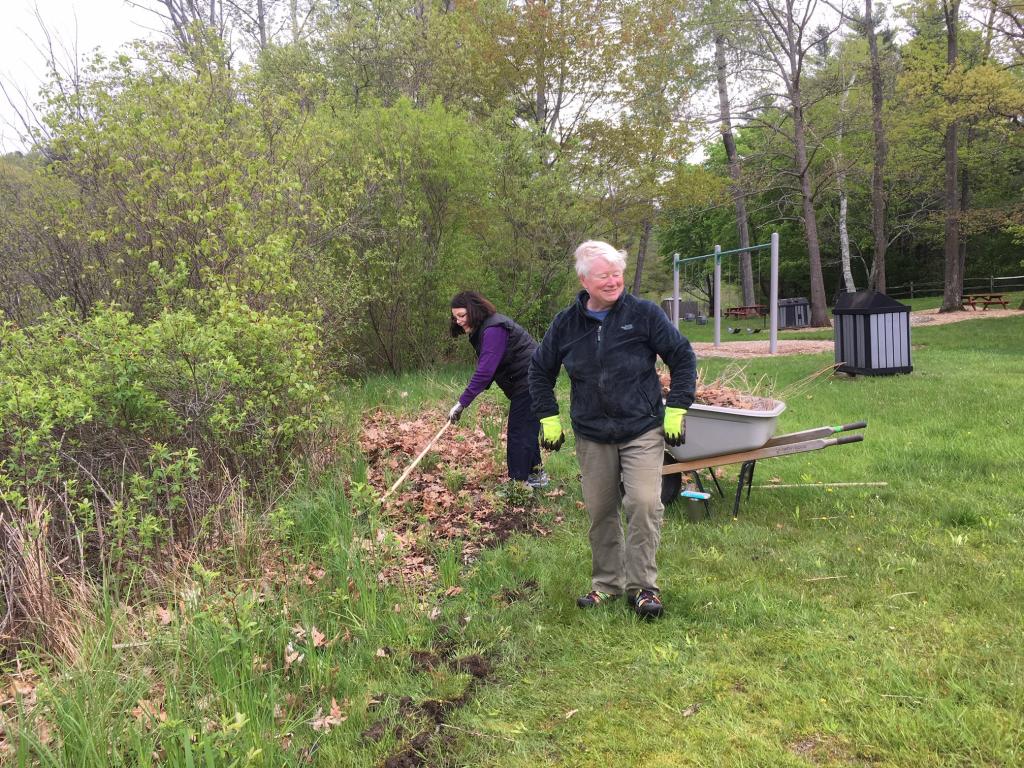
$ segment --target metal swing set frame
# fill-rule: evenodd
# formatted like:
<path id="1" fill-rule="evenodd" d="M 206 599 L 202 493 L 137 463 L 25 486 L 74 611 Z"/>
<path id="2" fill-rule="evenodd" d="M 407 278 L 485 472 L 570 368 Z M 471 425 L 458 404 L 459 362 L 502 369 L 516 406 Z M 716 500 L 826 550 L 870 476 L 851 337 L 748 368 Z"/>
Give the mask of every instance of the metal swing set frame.
<path id="1" fill-rule="evenodd" d="M 678 253 L 673 253 L 673 284 L 672 323 L 679 329 L 680 283 L 680 265 L 714 258 L 714 288 L 713 305 L 714 325 L 714 347 L 721 347 L 721 271 L 722 257 L 770 249 L 769 333 L 769 353 L 774 355 L 777 351 L 778 335 L 778 282 L 779 260 L 779 234 L 773 231 L 769 242 L 736 249 L 722 250 L 720 245 L 716 245 L 713 253 L 698 256 L 681 258 Z"/>

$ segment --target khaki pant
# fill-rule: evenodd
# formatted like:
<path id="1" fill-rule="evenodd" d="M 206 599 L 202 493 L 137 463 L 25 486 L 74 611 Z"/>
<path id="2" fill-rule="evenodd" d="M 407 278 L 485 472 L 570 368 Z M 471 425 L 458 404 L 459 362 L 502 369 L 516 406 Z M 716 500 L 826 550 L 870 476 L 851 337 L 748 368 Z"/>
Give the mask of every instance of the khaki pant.
<path id="1" fill-rule="evenodd" d="M 656 555 L 659 544 L 664 507 L 660 500 L 664 449 L 662 428 L 657 428 L 622 444 L 603 444 L 576 437 L 576 452 L 582 475 L 583 498 L 590 518 L 589 538 L 592 551 L 592 589 L 616 595 L 647 589 L 658 590 Z M 625 515 L 626 532 L 624 536 L 620 511 L 620 501 Z M 620 475 L 625 493 L 620 492 Z"/>

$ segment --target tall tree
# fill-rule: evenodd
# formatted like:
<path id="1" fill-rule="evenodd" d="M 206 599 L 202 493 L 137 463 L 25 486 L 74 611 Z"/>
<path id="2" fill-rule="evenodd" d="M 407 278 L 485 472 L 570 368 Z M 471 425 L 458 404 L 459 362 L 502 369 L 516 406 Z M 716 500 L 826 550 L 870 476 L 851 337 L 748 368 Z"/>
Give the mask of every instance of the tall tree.
<path id="1" fill-rule="evenodd" d="M 632 292 L 640 293 L 646 259 L 652 240 L 654 218 L 663 196 L 664 180 L 671 166 L 683 158 L 691 148 L 689 122 L 686 116 L 695 88 L 691 75 L 694 69 L 694 51 L 689 39 L 693 20 L 672 0 L 628 0 L 622 6 L 624 68 L 618 79 L 619 92 L 616 99 L 622 104 L 619 136 L 633 135 L 641 140 L 636 149 L 625 155 L 624 169 L 630 182 L 624 189 L 636 213 L 637 222 L 629 225 L 637 235 Z"/>
<path id="2" fill-rule="evenodd" d="M 730 177 L 732 181 L 731 190 L 736 216 L 736 225 L 739 247 L 744 249 L 739 258 L 743 299 L 745 305 L 757 304 L 754 292 L 751 257 L 747 249 L 750 245 L 749 226 L 745 193 L 742 182 L 742 173 L 731 122 L 731 112 L 728 85 L 726 51 L 726 39 L 724 33 L 718 31 L 714 36 L 717 87 L 719 99 L 719 117 L 722 140 L 726 153 Z"/>
<path id="3" fill-rule="evenodd" d="M 883 293 L 887 290 L 885 260 L 887 247 L 884 175 L 888 149 L 883 117 L 884 95 L 875 19 L 872 0 L 865 0 L 864 28 L 870 52 L 873 158 L 871 177 L 871 224 L 874 248 L 869 280 L 871 288 Z"/>
<path id="4" fill-rule="evenodd" d="M 944 146 L 945 163 L 944 206 L 945 210 L 944 225 L 944 291 L 941 312 L 962 310 L 963 282 L 963 273 L 960 256 L 960 192 L 958 184 L 958 120 L 953 118 L 946 127 Z M 946 28 L 946 55 L 947 71 L 951 75 L 957 70 L 959 57 L 958 36 L 960 0 L 942 0 L 941 6 Z"/>
<path id="5" fill-rule="evenodd" d="M 957 67 L 949 68 L 949 34 L 941 3 L 934 1 L 908 4 L 902 8 L 914 35 L 901 46 L 901 71 L 896 81 L 899 107 L 887 109 L 887 129 L 893 152 L 887 165 L 890 242 L 894 234 L 906 244 L 913 243 L 921 257 L 930 254 L 910 277 L 921 280 L 923 269 L 943 282 L 945 302 L 947 263 L 954 275 L 951 308 L 959 309 L 956 295 L 969 271 L 984 260 L 995 266 L 1000 257 L 981 249 L 1008 223 L 1019 219 L 1019 181 L 1014 160 L 1023 137 L 1018 120 L 1024 95 L 1018 75 L 999 60 L 988 60 L 986 41 L 978 29 L 968 24 L 961 5 L 956 44 Z M 947 196 L 947 157 L 956 161 L 956 181 L 950 185 L 958 198 L 951 210 Z M 960 244 L 969 236 L 980 248 L 967 263 Z M 947 261 L 947 229 L 956 235 L 956 262 Z M 954 154 L 949 142 L 948 127 L 957 122 L 957 143 Z M 969 194 L 965 196 L 964 170 L 968 170 Z M 924 212 L 924 216 L 908 215 L 913 210 Z"/>
<path id="6" fill-rule="evenodd" d="M 806 111 L 802 85 L 807 55 L 820 40 L 809 32 L 818 6 L 817 0 L 810 0 L 801 6 L 796 0 L 749 0 L 749 5 L 758 20 L 757 33 L 761 41 L 761 52 L 783 85 L 785 100 L 792 126 L 791 138 L 793 150 L 791 171 L 797 179 L 801 201 L 802 221 L 807 245 L 811 302 L 811 326 L 825 326 L 829 324 L 823 278 L 817 218 L 814 206 L 814 186 L 808 150 Z"/>
<path id="7" fill-rule="evenodd" d="M 197 49 L 204 46 L 211 31 L 223 41 L 227 38 L 223 3 L 218 7 L 217 0 L 128 0 L 129 4 L 149 11 L 161 18 L 166 32 L 178 49 L 191 57 Z"/>
<path id="8" fill-rule="evenodd" d="M 518 115 L 564 147 L 596 112 L 615 112 L 616 79 L 621 70 L 622 32 L 621 4 L 616 0 L 526 0 L 522 4 L 510 3 L 511 26 L 507 37 L 499 45 L 517 79 L 511 84 L 515 91 L 514 100 Z"/>
<path id="9" fill-rule="evenodd" d="M 848 225 L 848 201 L 846 159 L 843 150 L 843 139 L 846 128 L 849 94 L 856 81 L 856 72 L 850 78 L 840 97 L 840 107 L 839 126 L 837 136 L 837 153 L 834 159 L 836 170 L 836 181 L 839 198 L 839 210 L 838 227 L 840 239 L 841 261 L 844 285 L 847 292 L 854 292 L 856 288 L 851 269 L 851 258 Z"/>

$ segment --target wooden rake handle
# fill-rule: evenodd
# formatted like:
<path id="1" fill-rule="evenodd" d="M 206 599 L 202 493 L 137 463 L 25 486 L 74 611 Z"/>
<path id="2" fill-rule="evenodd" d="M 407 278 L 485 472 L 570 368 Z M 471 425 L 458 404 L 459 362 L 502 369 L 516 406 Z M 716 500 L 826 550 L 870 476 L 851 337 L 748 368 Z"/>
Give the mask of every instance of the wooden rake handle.
<path id="1" fill-rule="evenodd" d="M 429 442 L 421 452 L 385 494 L 381 499 L 382 504 L 402 483 L 423 458 L 430 449 L 440 438 L 452 423 L 450 420 L 446 420 L 443 426 L 433 438 Z"/>

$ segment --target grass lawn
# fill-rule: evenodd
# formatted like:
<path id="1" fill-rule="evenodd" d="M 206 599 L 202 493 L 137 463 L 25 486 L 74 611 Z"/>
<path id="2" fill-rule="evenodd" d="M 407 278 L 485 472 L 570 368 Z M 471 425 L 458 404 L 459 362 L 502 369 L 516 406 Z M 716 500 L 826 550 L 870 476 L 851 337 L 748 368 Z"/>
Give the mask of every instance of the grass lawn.
<path id="1" fill-rule="evenodd" d="M 283 548 L 281 572 L 267 572 L 255 552 L 235 552 L 193 570 L 150 602 L 171 607 L 170 623 L 148 610 L 107 604 L 75 663 L 55 668 L 25 656 L 38 675 L 34 707 L 8 708 L 8 760 L 17 765 L 607 766 L 1006 766 L 1024 764 L 1024 443 L 1024 316 L 913 328 L 913 374 L 895 377 L 824 378 L 787 402 L 779 432 L 866 419 L 865 442 L 761 462 L 754 483 L 808 484 L 797 488 L 755 488 L 735 521 L 730 516 L 732 467 L 710 520 L 689 522 L 682 502 L 668 507 L 659 557 L 666 616 L 656 623 L 640 623 L 619 603 L 581 612 L 573 599 L 589 589 L 589 550 L 571 441 L 546 464 L 564 497 L 540 497 L 553 532 L 545 538 L 518 536 L 459 570 L 457 558 L 442 555 L 442 584 L 419 594 L 380 585 L 369 561 L 379 524 L 367 504 L 358 455 L 342 445 L 338 476 L 285 502 L 262 549 Z M 400 379 L 376 379 L 342 394 L 349 431 L 364 410 L 379 404 L 406 413 L 450 402 L 469 372 L 460 370 Z M 767 373 L 783 389 L 830 364 L 831 354 L 748 361 L 750 380 Z M 821 482 L 888 482 L 888 486 L 821 487 Z M 482 674 L 469 670 L 468 659 L 486 660 Z M 707 360 L 711 377 L 728 361 Z"/>
<path id="2" fill-rule="evenodd" d="M 778 477 L 783 483 L 886 481 L 887 488 L 756 489 L 734 523 L 724 507 L 708 523 L 692 524 L 670 507 L 659 558 L 668 616 L 655 626 L 638 623 L 620 606 L 590 614 L 572 607 L 571 596 L 586 589 L 588 556 L 582 519 L 530 553 L 541 593 L 517 623 L 499 621 L 493 630 L 533 636 L 509 679 L 465 715 L 467 727 L 487 734 L 518 730 L 515 746 L 484 739 L 470 741 L 468 764 L 661 765 L 1013 765 L 1024 760 L 1023 640 L 1024 570 L 1022 566 L 1021 403 L 1024 392 L 1023 318 L 914 329 L 914 373 L 908 376 L 825 380 L 788 405 L 779 428 L 786 431 L 867 419 L 866 442 L 762 462 L 755 483 Z M 829 362 L 822 356 L 758 361 L 747 369 L 792 382 Z"/>

